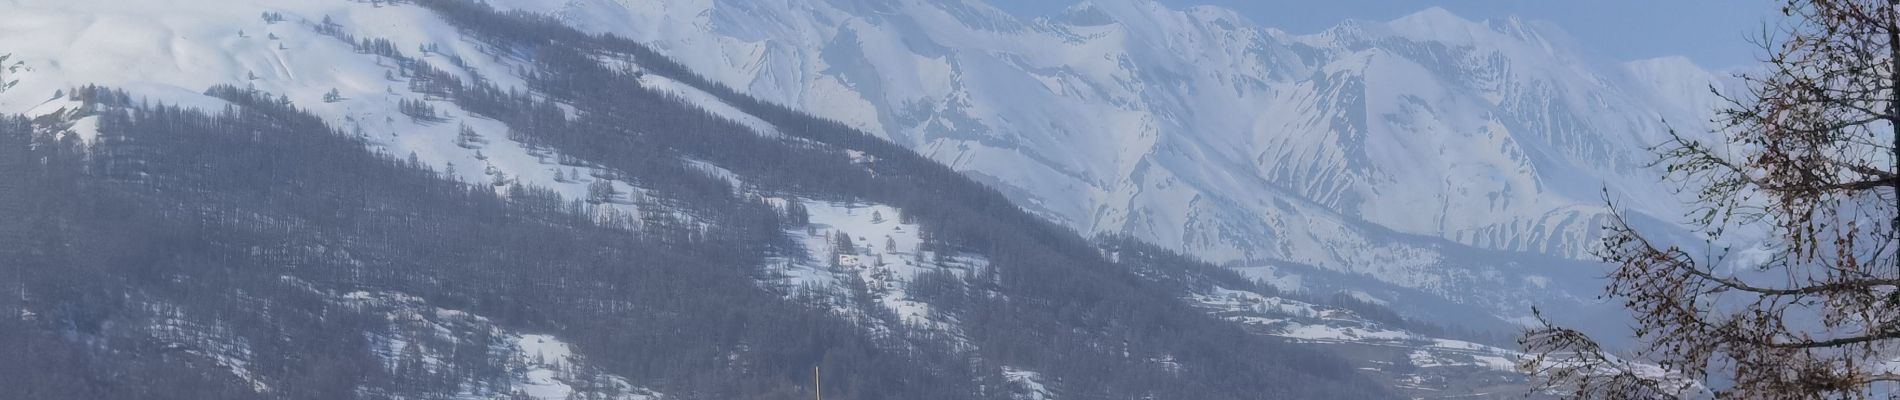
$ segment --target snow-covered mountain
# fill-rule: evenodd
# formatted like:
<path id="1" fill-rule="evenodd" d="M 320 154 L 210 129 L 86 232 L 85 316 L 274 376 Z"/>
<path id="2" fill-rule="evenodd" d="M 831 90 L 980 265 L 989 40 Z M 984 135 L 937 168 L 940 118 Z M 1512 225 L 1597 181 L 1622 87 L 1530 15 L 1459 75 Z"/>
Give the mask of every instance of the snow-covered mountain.
<path id="1" fill-rule="evenodd" d="M 490 0 L 485 4 L 552 16 L 561 24 L 635 39 L 685 63 L 684 69 L 653 57 L 643 47 L 461 8 L 474 2 L 229 0 L 157 5 L 110 0 L 0 0 L 0 114 L 33 117 L 34 136 L 98 153 L 86 176 L 97 190 L 165 190 L 171 180 L 203 179 L 190 167 L 145 171 L 131 132 L 102 128 L 115 112 L 168 114 L 152 104 L 178 105 L 243 122 L 241 108 L 291 122 L 257 131 L 334 129 L 374 152 L 506 201 L 567 200 L 589 220 L 647 235 L 627 246 L 662 242 L 630 262 L 677 257 L 738 263 L 743 283 L 776 301 L 799 302 L 868 336 L 917 335 L 909 346 L 986 359 L 971 379 L 1005 382 L 1017 399 L 1081 390 L 1076 364 L 1007 355 L 1030 330 L 1114 342 L 1119 331 L 996 322 L 1053 320 L 1077 301 L 1161 313 L 1208 335 L 1184 342 L 1231 340 L 1206 313 L 1260 335 L 1344 349 L 1351 362 L 1396 389 L 1476 391 L 1460 385 L 1510 378 L 1509 351 L 1446 338 L 1486 338 L 1541 304 L 1561 321 L 1617 326 L 1593 300 L 1598 270 L 1583 258 L 1605 211 L 1599 190 L 1606 187 L 1644 223 L 1667 230 L 1677 205 L 1644 165 L 1669 120 L 1693 134 L 1718 100 L 1706 91 L 1715 75 L 1678 57 L 1607 64 L 1574 49 L 1558 30 L 1518 20 L 1472 22 L 1435 8 L 1388 22 L 1349 21 L 1316 35 L 1294 35 L 1259 26 L 1218 7 L 1171 10 L 1148 0 L 1096 0 L 1047 19 L 1021 20 L 974 0 Z M 572 329 L 497 304 L 543 300 L 644 308 L 617 287 L 584 297 L 569 290 L 583 281 L 537 282 L 531 269 L 498 283 L 556 295 L 470 305 L 469 292 L 399 268 L 356 271 L 376 242 L 312 232 L 273 246 L 314 250 L 352 273 L 280 263 L 273 251 L 256 246 L 233 258 L 262 257 L 263 280 L 296 287 L 300 303 L 348 308 L 392 327 L 363 328 L 372 354 L 398 376 L 423 375 L 402 363 L 441 358 L 439 343 L 468 333 L 519 373 L 498 387 L 462 388 L 457 372 L 435 382 L 470 395 L 516 391 L 536 399 L 581 392 L 632 399 L 696 386 L 661 378 L 683 370 L 630 368 L 626 360 L 599 363 L 630 344 L 608 342 L 610 324 Z M 163 320 L 148 330 L 133 322 L 112 329 L 187 349 L 261 392 L 290 380 L 244 346 L 279 339 L 268 333 L 233 334 L 244 320 L 166 309 L 166 302 L 236 304 L 156 294 L 127 303 L 164 305 L 130 313 Z M 1035 215 L 1090 233 L 1132 237 L 1231 267 L 1203 266 L 1123 244 L 1090 243 L 1018 212 L 974 183 L 903 151 L 716 87 L 690 74 L 876 134 L 992 186 Z M 1142 371 L 1177 375 L 1208 364 L 1145 342 L 1153 357 L 1106 356 Z M 439 256 L 430 245 L 410 245 L 384 261 Z M 60 311 L 22 306 L 20 321 L 54 321 Z M 167 207 L 198 207 L 190 198 L 161 193 L 148 200 Z M 1284 368 L 1276 350 L 1250 354 L 1264 368 Z M 460 214 L 419 206 L 400 212 L 440 219 Z M 309 203 L 259 212 L 289 221 Z M 764 169 L 740 150 L 786 157 Z M 987 242 L 1015 236 L 1035 252 Z M 642 137 L 639 147 L 587 135 Z M 728 359 L 778 350 L 741 346 Z M 256 158 L 211 161 L 228 171 Z M 982 229 L 949 230 L 955 215 Z M 124 89 L 133 100 L 82 85 Z M 663 279 L 620 284 L 674 285 Z M 600 317 L 578 312 L 570 324 Z"/>
<path id="2" fill-rule="evenodd" d="M 1391 393 L 1331 353 L 1249 332 L 1194 305 L 1187 278 L 1147 280 L 1080 237 L 1019 210 L 997 192 L 896 145 L 712 86 L 631 41 L 581 35 L 545 20 L 491 14 L 484 5 L 462 1 L 239 0 L 162 4 L 102 0 L 5 2 L 0 34 L 8 64 L 0 81 L 0 257 L 0 310 L 0 345 L 37 351 L 0 353 L 0 397 L 73 398 L 294 398 L 800 398 L 817 389 L 814 365 L 828 372 L 826 398 L 1125 398 L 1171 392 L 1194 398 L 1386 398 Z M 1223 269 L 1202 265 L 1197 271 L 1227 274 L 1229 289 L 1258 286 Z"/>
<path id="3" fill-rule="evenodd" d="M 1176 11 L 1148 0 L 1088 0 L 1053 19 L 1021 20 L 976 1 L 917 0 L 880 2 L 816 1 L 523 0 L 499 3 L 556 15 L 580 27 L 649 42 L 715 79 L 752 94 L 858 125 L 1009 189 L 1053 218 L 1091 232 L 1130 233 L 1220 261 L 1274 258 L 1330 266 L 1356 262 L 1313 245 L 1345 237 L 1325 227 L 1359 219 L 1405 233 L 1440 237 L 1479 247 L 1580 257 L 1589 249 L 1602 209 L 1599 189 L 1608 186 L 1640 210 L 1673 217 L 1673 202 L 1654 185 L 1643 146 L 1660 141 L 1666 119 L 1697 132 L 1710 115 L 1712 74 L 1678 58 L 1607 64 L 1580 52 L 1556 28 L 1518 20 L 1473 22 L 1435 7 L 1388 22 L 1347 21 L 1319 34 L 1297 35 L 1257 26 L 1229 11 L 1208 6 Z"/>
<path id="4" fill-rule="evenodd" d="M 628 37 L 650 44 L 711 78 L 747 93 L 864 128 L 992 184 L 1042 215 L 1089 233 L 1128 234 L 1217 262 L 1288 262 L 1380 277 L 1395 283 L 1454 296 L 1501 282 L 1516 285 L 1545 278 L 1479 279 L 1474 286 L 1446 283 L 1447 268 L 1514 268 L 1541 259 L 1523 253 L 1585 260 L 1605 217 L 1604 188 L 1643 219 L 1669 222 L 1679 215 L 1679 204 L 1645 164 L 1669 127 L 1701 133 L 1719 100 L 1708 91 L 1725 80 L 1679 57 L 1614 63 L 1580 50 L 1556 27 L 1521 20 L 1471 21 L 1436 7 L 1390 21 L 1347 21 L 1317 34 L 1297 35 L 1257 25 L 1231 11 L 1211 6 L 1173 10 L 1150 0 L 1086 0 L 1053 18 L 1019 19 L 977 0 L 813 1 L 511 0 L 496 5 L 555 16 L 585 30 Z"/>
<path id="5" fill-rule="evenodd" d="M 1556 28 L 1518 20 L 1473 22 L 1435 8 L 1387 22 L 1348 21 L 1318 34 L 1295 35 L 1255 25 L 1230 11 L 1207 6 L 1175 11 L 1148 0 L 1093 0 L 1051 18 L 1023 21 L 975 0 L 841 1 L 507 0 L 493 5 L 555 16 L 569 25 L 646 42 L 703 75 L 752 95 L 864 128 L 995 186 L 1038 214 L 1088 233 L 1128 234 L 1216 262 L 1237 262 L 1263 279 L 1286 280 L 1288 263 L 1362 275 L 1473 305 L 1508 320 L 1537 302 L 1587 300 L 1596 288 L 1580 269 L 1603 218 L 1603 187 L 1648 220 L 1673 220 L 1678 205 L 1644 165 L 1668 122 L 1693 134 L 1717 102 L 1706 90 L 1718 77 L 1678 57 L 1613 64 L 1579 51 Z M 197 1 L 153 21 L 111 2 L 80 2 L 50 9 L 26 4 L 0 23 L 7 37 L 34 37 L 4 49 L 26 64 L 21 85 L 0 97 L 0 111 L 57 110 L 52 94 L 75 84 L 104 84 L 187 104 L 203 103 L 202 86 L 234 82 L 289 96 L 321 115 L 368 135 L 394 154 L 415 153 L 428 165 L 451 166 L 467 180 L 508 179 L 546 184 L 573 198 L 583 196 L 587 186 L 534 163 L 547 155 L 503 140 L 474 153 L 443 135 L 398 134 L 460 129 L 387 116 L 404 97 L 389 66 L 303 27 L 332 17 L 338 25 L 374 28 L 397 47 L 450 46 L 437 54 L 473 54 L 486 50 L 415 9 L 329 2 L 232 7 Z M 684 85 L 655 81 L 765 132 L 772 128 Z M 469 71 L 507 71 L 518 67 L 502 58 L 469 57 Z M 506 137 L 505 126 L 472 118 L 467 125 L 482 138 Z M 268 24 L 253 15 L 260 9 L 288 13 L 296 20 Z M 487 73 L 505 87 L 521 85 L 511 74 Z M 1576 290 L 1547 291 L 1550 282 Z M 447 104 L 446 116 L 466 114 Z"/>

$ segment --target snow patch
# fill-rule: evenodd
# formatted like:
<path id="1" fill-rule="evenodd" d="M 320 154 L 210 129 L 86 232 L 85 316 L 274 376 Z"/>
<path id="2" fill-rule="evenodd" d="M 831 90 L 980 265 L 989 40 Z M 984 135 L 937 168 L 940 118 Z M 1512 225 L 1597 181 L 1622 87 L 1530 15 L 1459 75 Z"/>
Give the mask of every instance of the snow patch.
<path id="1" fill-rule="evenodd" d="M 421 298 L 400 293 L 356 291 L 335 297 L 349 305 L 382 312 L 391 326 L 387 333 L 372 333 L 372 343 L 379 343 L 386 364 L 395 365 L 397 356 L 411 350 L 420 354 L 426 365 L 442 365 L 447 354 L 418 344 L 434 341 L 456 342 L 472 331 L 481 331 L 488 337 L 497 338 L 490 350 L 500 352 L 511 372 L 504 393 L 517 393 L 539 400 L 565 400 L 577 397 L 616 400 L 660 400 L 663 396 L 656 392 L 633 385 L 625 378 L 601 372 L 573 350 L 572 346 L 553 335 L 523 333 L 498 326 L 485 317 L 461 311 L 430 306 Z M 452 398 L 482 398 L 479 393 L 455 393 Z M 409 336 L 419 334 L 432 335 L 428 337 Z"/>
<path id="2" fill-rule="evenodd" d="M 677 95 L 688 103 L 731 121 L 747 127 L 760 135 L 768 137 L 778 137 L 782 136 L 777 127 L 757 117 L 747 113 L 709 93 L 681 82 L 665 77 L 653 74 L 642 74 L 639 80 L 643 87 Z"/>
<path id="3" fill-rule="evenodd" d="M 1011 395 L 1012 399 L 1019 400 L 1052 400 L 1056 399 L 1055 395 L 1042 381 L 1041 373 L 1005 366 L 1002 371 L 1006 380 L 1014 385 L 1014 391 Z"/>

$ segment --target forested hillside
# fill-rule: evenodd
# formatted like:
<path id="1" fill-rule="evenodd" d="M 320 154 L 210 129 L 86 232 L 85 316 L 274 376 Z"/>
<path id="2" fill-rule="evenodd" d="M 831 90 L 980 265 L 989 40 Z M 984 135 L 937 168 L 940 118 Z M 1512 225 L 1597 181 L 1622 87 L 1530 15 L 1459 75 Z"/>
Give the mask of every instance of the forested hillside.
<path id="1" fill-rule="evenodd" d="M 497 12 L 477 2 L 426 0 L 417 3 L 377 2 L 375 9 L 425 7 L 455 27 L 480 54 L 407 46 L 324 16 L 307 29 L 384 67 L 399 108 L 381 110 L 384 125 L 418 127 L 384 133 L 369 118 L 331 119 L 311 110 L 353 100 L 334 89 L 311 105 L 240 82 L 212 86 L 188 103 L 109 87 L 81 86 L 60 91 L 57 110 L 5 118 L 0 131 L 0 307 L 0 389 L 23 398 L 388 398 L 804 399 L 814 396 L 814 369 L 822 372 L 823 397 L 835 399 L 1389 398 L 1390 392 L 1336 355 L 1231 323 L 1190 301 L 1205 279 L 1240 279 L 1204 265 L 1151 263 L 1187 270 L 1162 277 L 1125 265 L 1090 239 L 1025 212 L 999 193 L 913 152 L 834 121 L 817 118 L 725 90 L 634 41 L 580 33 L 545 17 Z M 383 145 L 404 135 L 431 135 L 447 149 Z M 452 151 L 483 164 L 432 164 L 426 151 Z M 498 162 L 517 148 L 533 163 L 525 170 Z M 475 56 L 513 69 L 480 68 Z M 877 210 L 859 224 L 857 209 Z"/>

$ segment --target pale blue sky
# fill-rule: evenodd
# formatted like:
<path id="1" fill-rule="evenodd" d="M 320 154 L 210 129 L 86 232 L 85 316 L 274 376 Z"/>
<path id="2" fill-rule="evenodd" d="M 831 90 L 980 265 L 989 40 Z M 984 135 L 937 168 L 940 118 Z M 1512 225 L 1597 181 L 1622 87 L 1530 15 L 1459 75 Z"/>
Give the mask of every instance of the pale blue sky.
<path id="1" fill-rule="evenodd" d="M 1759 35 L 1763 24 L 1780 20 L 1777 0 L 1308 0 L 1158 0 L 1176 9 L 1196 5 L 1214 5 L 1235 9 L 1260 24 L 1296 33 L 1314 33 L 1347 18 L 1387 20 L 1432 6 L 1440 6 L 1468 19 L 1481 20 L 1512 15 L 1556 23 L 1591 51 L 1619 60 L 1630 60 L 1672 55 L 1687 56 L 1706 68 L 1721 69 L 1752 64 L 1761 51 L 1745 40 Z M 990 0 L 991 4 L 1025 15 L 1046 15 L 1055 13 L 1080 0 Z"/>

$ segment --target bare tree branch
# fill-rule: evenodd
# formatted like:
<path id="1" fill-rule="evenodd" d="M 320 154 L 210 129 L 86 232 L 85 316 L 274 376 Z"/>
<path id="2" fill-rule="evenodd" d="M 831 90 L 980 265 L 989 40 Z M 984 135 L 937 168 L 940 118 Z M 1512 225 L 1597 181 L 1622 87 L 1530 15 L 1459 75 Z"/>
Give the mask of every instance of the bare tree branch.
<path id="1" fill-rule="evenodd" d="M 1733 272 L 1722 271 L 1724 256 L 1695 256 L 1675 245 L 1661 245 L 1636 230 L 1613 203 L 1600 257 L 1614 266 L 1605 294 L 1620 301 L 1632 312 L 1639 356 L 1671 376 L 1722 384 L 1710 385 L 1716 398 L 1759 399 L 1865 398 L 1874 394 L 1875 383 L 1900 383 L 1895 371 L 1885 370 L 1900 348 L 1900 89 L 1900 4 L 1900 0 L 1788 0 L 1782 10 L 1788 20 L 1762 38 L 1768 72 L 1743 78 L 1749 84 L 1745 96 L 1720 95 L 1730 104 L 1718 117 L 1727 154 L 1671 131 L 1669 141 L 1655 149 L 1670 181 L 1683 184 L 1696 198 L 1696 223 L 1716 242 L 1735 224 L 1751 224 L 1770 235 L 1764 247 L 1776 252 L 1766 262 Z M 1584 334 L 1548 324 L 1528 331 L 1519 342 L 1534 355 L 1522 368 L 1547 383 L 1540 390 L 1561 389 L 1575 392 L 1574 398 L 1646 399 L 1680 395 L 1684 386 L 1661 385 L 1655 374 L 1638 374 L 1632 362 L 1609 356 Z"/>

